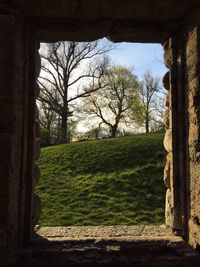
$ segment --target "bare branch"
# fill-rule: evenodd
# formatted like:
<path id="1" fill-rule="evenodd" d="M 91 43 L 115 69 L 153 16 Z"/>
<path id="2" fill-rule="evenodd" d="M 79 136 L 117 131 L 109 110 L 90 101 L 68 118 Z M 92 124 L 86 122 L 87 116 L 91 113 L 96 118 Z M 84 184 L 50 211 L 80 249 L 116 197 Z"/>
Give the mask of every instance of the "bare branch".
<path id="1" fill-rule="evenodd" d="M 82 43 L 74 42 L 65 42 L 61 41 L 56 43 L 47 45 L 47 51 L 42 56 L 42 67 L 43 73 L 39 79 L 39 83 L 42 88 L 42 93 L 39 100 L 45 103 L 61 116 L 62 134 L 62 142 L 66 142 L 67 130 L 67 123 L 68 117 L 72 114 L 69 108 L 69 104 L 79 98 L 84 98 L 88 97 L 105 86 L 105 84 L 101 83 L 101 79 L 106 71 L 108 64 L 108 60 L 104 59 L 103 57 L 107 52 L 111 50 L 111 47 L 105 46 L 101 47 L 99 41 Z M 90 79 L 90 87 L 89 89 L 84 86 L 79 86 L 80 81 L 83 81 L 87 83 Z M 84 62 L 88 62 L 88 67 L 84 66 Z M 83 70 L 80 75 L 80 69 Z"/>

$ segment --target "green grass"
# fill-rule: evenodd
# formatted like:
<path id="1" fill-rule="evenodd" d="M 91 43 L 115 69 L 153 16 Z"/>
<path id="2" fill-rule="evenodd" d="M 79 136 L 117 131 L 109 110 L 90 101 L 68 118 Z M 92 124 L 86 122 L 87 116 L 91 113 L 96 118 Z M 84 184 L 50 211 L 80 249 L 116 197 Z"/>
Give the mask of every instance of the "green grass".
<path id="1" fill-rule="evenodd" d="M 36 189 L 42 200 L 42 215 L 39 224 L 43 226 L 74 225 L 113 225 L 156 224 L 160 224 L 164 222 L 164 211 L 165 189 L 162 178 L 165 154 L 162 143 L 163 138 L 163 134 L 141 134 L 133 136 L 83 142 L 56 146 L 42 149 L 40 161 L 41 177 Z"/>

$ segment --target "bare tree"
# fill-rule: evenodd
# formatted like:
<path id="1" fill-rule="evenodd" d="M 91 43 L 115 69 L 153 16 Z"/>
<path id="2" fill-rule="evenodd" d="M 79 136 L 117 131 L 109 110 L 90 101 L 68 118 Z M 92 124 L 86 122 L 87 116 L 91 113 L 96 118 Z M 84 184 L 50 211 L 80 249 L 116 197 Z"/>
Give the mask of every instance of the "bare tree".
<path id="1" fill-rule="evenodd" d="M 57 128 L 58 120 L 58 116 L 56 112 L 52 109 L 48 102 L 49 101 L 40 101 L 39 105 L 40 109 L 39 116 L 39 122 L 41 127 L 42 137 L 42 142 L 46 143 L 44 144 L 46 145 L 50 145 L 51 143 L 53 128 L 55 129 Z M 41 97 L 44 99 L 45 97 L 46 96 Z M 56 98 L 55 94 L 54 97 L 55 98 Z M 52 94 L 53 96 L 53 91 Z"/>
<path id="2" fill-rule="evenodd" d="M 166 92 L 163 90 L 162 89 L 159 93 L 159 97 L 158 95 L 155 99 L 155 104 L 154 102 L 155 109 L 153 113 L 152 119 L 150 125 L 150 127 L 151 131 L 155 132 L 160 131 L 164 131 L 165 127 L 164 118 L 165 106 L 165 102 Z"/>
<path id="3" fill-rule="evenodd" d="M 119 126 L 120 122 L 126 123 L 127 118 L 129 118 L 129 112 L 132 107 L 133 103 L 138 104 L 139 98 L 139 84 L 135 75 L 132 74 L 131 70 L 121 66 L 115 66 L 110 69 L 104 76 L 104 82 L 106 86 L 96 93 L 92 95 L 83 101 L 83 107 L 82 112 L 93 117 L 93 121 L 98 120 L 99 126 L 106 125 L 109 129 L 111 137 L 115 137 Z"/>
<path id="4" fill-rule="evenodd" d="M 100 46 L 97 40 L 94 42 L 81 43 L 77 42 L 59 42 L 46 45 L 46 52 L 41 54 L 42 62 L 42 70 L 41 75 L 39 78 L 39 83 L 41 87 L 42 94 L 38 99 L 44 103 L 47 103 L 51 108 L 54 111 L 61 117 L 61 143 L 65 143 L 68 142 L 68 119 L 72 114 L 70 107 L 71 102 L 79 98 L 88 96 L 92 93 L 102 88 L 101 79 L 107 68 L 108 60 L 104 55 L 112 48 L 108 46 Z"/>
<path id="5" fill-rule="evenodd" d="M 159 92 L 161 92 L 160 83 L 160 78 L 157 76 L 153 76 L 149 70 L 147 70 L 144 74 L 140 89 L 140 97 L 143 109 L 143 112 L 141 113 L 143 122 L 145 126 L 146 133 L 149 133 L 150 127 L 150 123 L 153 119 L 155 121 L 157 117 L 156 113 L 155 115 L 156 110 L 160 110 L 160 108 L 158 104 Z"/>

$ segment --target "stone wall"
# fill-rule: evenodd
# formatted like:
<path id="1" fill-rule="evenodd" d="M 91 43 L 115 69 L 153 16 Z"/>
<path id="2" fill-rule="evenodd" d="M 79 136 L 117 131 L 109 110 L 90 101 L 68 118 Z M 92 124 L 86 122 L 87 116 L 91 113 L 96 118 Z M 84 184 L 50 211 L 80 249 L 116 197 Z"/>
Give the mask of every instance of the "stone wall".
<path id="1" fill-rule="evenodd" d="M 39 180 L 40 176 L 40 169 L 38 163 L 38 162 L 40 155 L 40 129 L 39 116 L 39 112 L 36 102 L 35 105 L 35 113 L 34 142 L 34 152 L 33 157 L 34 161 L 33 166 L 33 191 Z M 40 217 L 41 211 L 41 202 L 40 198 L 37 194 L 33 193 L 33 202 L 32 221 L 32 227 L 34 228 L 38 222 Z M 35 78 L 37 79 L 39 76 L 41 68 L 41 60 L 39 52 L 37 50 L 35 60 L 36 73 L 35 71 Z M 35 83 L 35 93 L 36 99 L 35 97 L 35 102 L 40 93 L 40 89 L 39 85 L 36 80 Z M 38 50 L 39 48 L 39 40 L 38 42 Z"/>
<path id="2" fill-rule="evenodd" d="M 187 108 L 188 102 L 187 85 L 186 72 L 185 74 L 186 56 L 185 31 L 182 30 L 170 39 L 164 46 L 165 52 L 164 57 L 165 65 L 169 68 L 169 72 L 164 76 L 163 81 L 164 86 L 168 91 L 166 102 L 167 110 L 166 108 L 165 115 L 166 133 L 164 141 L 164 146 L 168 153 L 164 173 L 165 184 L 167 185 L 166 204 L 166 224 L 174 233 L 182 236 L 187 240 L 188 224 L 188 207 L 189 201 L 188 194 L 189 190 L 187 182 L 189 177 L 188 159 L 189 161 L 188 152 L 188 115 Z"/>
<path id="3" fill-rule="evenodd" d="M 165 118 L 166 130 L 164 145 L 168 153 L 164 173 L 164 181 L 167 187 L 166 206 L 166 225 L 175 232 L 189 239 L 189 243 L 195 247 L 200 246 L 200 76 L 199 72 L 200 64 L 200 26 L 193 26 L 187 27 L 189 20 L 184 24 L 179 24 L 180 20 L 187 11 L 184 7 L 179 15 L 174 14 L 175 23 L 173 19 L 169 24 L 167 19 L 172 12 L 170 10 L 166 15 L 166 20 L 162 21 L 163 12 L 154 9 L 159 18 L 155 21 L 156 15 L 152 12 L 146 12 L 153 17 L 138 17 L 131 12 L 131 20 L 118 8 L 118 12 L 126 17 L 119 17 L 114 14 L 107 20 L 99 23 L 99 15 L 103 20 L 105 12 L 96 14 L 95 21 L 91 24 L 91 17 L 84 20 L 84 16 L 79 21 L 73 12 L 66 20 L 65 16 L 60 18 L 60 11 L 53 8 L 46 9 L 46 4 L 42 10 L 40 5 L 35 5 L 35 1 L 30 2 L 36 7 L 32 9 L 23 1 L 9 1 L 26 7 L 23 12 L 6 5 L 7 0 L 0 0 L 0 89 L 0 138 L 1 142 L 0 151 L 0 204 L 0 266 L 4 266 L 5 260 L 11 259 L 10 253 L 17 247 L 25 242 L 31 237 L 34 226 L 37 222 L 40 214 L 40 200 L 33 192 L 40 175 L 39 168 L 37 162 L 40 154 L 39 141 L 40 135 L 36 99 L 39 93 L 39 87 L 36 82 L 40 69 L 40 58 L 38 52 L 38 41 L 36 37 L 36 31 L 43 41 L 56 41 L 58 37 L 66 39 L 70 37 L 75 40 L 90 40 L 107 35 L 114 41 L 134 41 L 157 42 L 172 37 L 164 44 L 165 54 L 165 63 L 169 70 L 163 80 L 164 86 L 167 90 Z M 45 18 L 45 11 L 57 12 L 57 17 Z M 148 2 L 144 5 L 137 1 L 142 13 Z M 25 13 L 31 11 L 31 17 L 26 17 Z M 80 15 L 86 14 L 79 9 Z M 88 14 L 94 14 L 92 8 Z M 165 5 L 160 9 L 166 11 Z M 172 10 L 177 11 L 172 4 Z M 40 18 L 39 20 L 37 11 L 39 10 Z M 167 29 L 163 35 L 163 28 Z M 54 1 L 56 8 L 58 2 Z M 187 5 L 191 3 L 184 0 Z M 107 7 L 108 12 L 113 11 Z M 99 10 L 93 5 L 94 10 Z M 90 7 L 91 1 L 87 1 Z M 132 1 L 129 1 L 133 9 Z M 69 8 L 65 6 L 67 13 Z M 106 6 L 108 1 L 104 1 Z M 120 1 L 122 6 L 124 1 Z"/>
<path id="4" fill-rule="evenodd" d="M 189 157 L 189 168 L 190 178 L 188 181 L 188 185 L 190 193 L 189 205 L 189 242 L 195 247 L 200 246 L 200 71 L 200 30 L 199 26 L 189 28 L 187 33 L 186 40 L 187 47 L 186 48 L 186 66 L 188 93 L 188 97 L 189 135 L 188 141 Z"/>
<path id="5" fill-rule="evenodd" d="M 27 247 L 20 250 L 16 253 L 17 259 L 16 263 L 8 267 L 69 267 L 148 267 L 196 267 L 200 265 L 200 255 L 178 238 L 176 237 L 168 238 L 164 237 L 156 239 L 155 231 L 150 237 L 145 236 L 132 238 L 132 239 L 120 237 L 116 238 L 109 237 L 101 238 L 89 237 L 83 240 L 73 238 L 72 241 L 63 239 L 59 241 L 57 235 L 57 240 L 48 242 L 47 240 L 34 240 L 27 245 Z M 62 233 L 59 237 L 63 238 Z M 84 230 L 88 233 L 87 229 Z"/>
<path id="6" fill-rule="evenodd" d="M 182 235 L 195 248 L 200 245 L 200 77 L 199 73 L 200 67 L 200 30 L 199 26 L 186 26 L 177 35 L 172 37 L 164 46 L 165 52 L 165 65 L 169 68 L 169 72 L 164 76 L 163 81 L 164 87 L 169 91 L 166 100 L 166 104 L 167 108 L 165 114 L 166 133 L 164 143 L 164 145 L 168 153 L 164 173 L 164 180 L 167 187 L 166 202 L 166 225 L 176 233 Z"/>
<path id="7" fill-rule="evenodd" d="M 165 127 L 166 131 L 164 141 L 164 146 L 167 152 L 166 163 L 164 171 L 164 182 L 166 186 L 167 189 L 166 194 L 165 217 L 165 222 L 167 227 L 169 228 L 173 228 L 173 208 L 174 206 L 172 196 L 173 198 L 173 185 L 172 164 L 172 131 L 171 110 L 171 92 L 170 75 L 170 71 L 169 71 L 164 75 L 163 80 L 163 85 L 166 90 L 167 90 L 167 94 L 165 100 L 165 104 L 166 108 L 164 114 L 164 119 Z M 172 54 L 170 45 L 171 41 L 170 40 L 165 43 L 163 47 L 164 49 L 164 62 L 167 68 L 171 69 L 172 58 Z"/>
<path id="8" fill-rule="evenodd" d="M 0 138 L 1 142 L 0 149 L 0 176 L 1 174 L 0 184 L 0 267 L 5 259 L 10 259 L 10 252 L 16 247 L 24 241 L 25 237 L 30 237 L 31 225 L 30 212 L 31 214 L 32 190 L 32 167 L 33 149 L 34 121 L 34 84 L 33 80 L 35 71 L 35 65 L 33 60 L 35 51 L 34 36 L 34 32 L 30 33 L 26 19 L 16 11 L 0 5 L 0 26 L 1 30 L 0 43 L 0 115 Z"/>
<path id="9" fill-rule="evenodd" d="M 177 100 L 177 94 L 179 85 L 177 81 L 178 80 L 177 69 L 177 55 L 173 53 L 174 46 L 172 44 L 173 40 L 169 39 L 164 45 L 164 62 L 166 66 L 169 70 L 163 78 L 163 85 L 167 92 L 165 103 L 166 105 L 166 109 L 164 113 L 164 119 L 166 131 L 164 141 L 164 146 L 167 152 L 166 163 L 164 171 L 164 182 L 167 188 L 166 195 L 165 218 L 165 222 L 167 227 L 171 229 L 178 234 L 182 234 L 183 227 L 181 221 L 180 206 L 181 204 L 178 198 L 179 194 L 179 189 L 177 185 L 178 180 L 180 179 L 177 166 L 177 157 L 179 150 L 177 146 L 177 141 L 178 137 L 176 129 L 178 121 L 177 110 L 178 105 Z M 175 79 L 172 78 L 175 76 Z"/>

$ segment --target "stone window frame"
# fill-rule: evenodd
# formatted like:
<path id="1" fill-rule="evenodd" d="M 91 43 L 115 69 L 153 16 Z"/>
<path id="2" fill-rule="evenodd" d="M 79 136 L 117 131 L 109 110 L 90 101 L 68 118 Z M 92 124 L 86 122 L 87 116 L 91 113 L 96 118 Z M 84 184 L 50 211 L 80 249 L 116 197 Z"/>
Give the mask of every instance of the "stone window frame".
<path id="1" fill-rule="evenodd" d="M 6 250 L 9 245 L 16 246 L 23 243 L 32 237 L 34 224 L 37 220 L 37 215 L 40 208 L 39 200 L 34 194 L 34 187 L 41 175 L 36 162 L 39 158 L 40 150 L 38 141 L 39 137 L 38 111 L 36 105 L 36 99 L 39 93 L 39 88 L 36 82 L 41 66 L 38 50 L 40 41 L 45 41 L 40 37 L 44 34 L 38 31 L 39 25 L 33 26 L 32 22 L 12 11 L 8 10 L 1 16 L 2 32 L 2 51 L 1 55 L 3 59 L 2 72 L 1 87 L 8 89 L 3 91 L 2 104 L 5 109 L 3 115 L 6 114 L 9 121 L 1 118 L 1 127 L 5 130 L 1 135 L 6 151 L 3 155 L 4 164 L 2 171 L 5 177 L 3 187 L 6 192 L 3 196 L 2 214 L 7 214 L 0 230 Z M 166 101 L 166 121 L 167 133 L 165 137 L 165 147 L 169 154 L 165 170 L 165 181 L 167 188 L 171 190 L 171 198 L 168 190 L 168 203 L 169 212 L 166 216 L 166 222 L 170 229 L 183 237 L 187 240 L 191 240 L 190 244 L 197 244 L 198 229 L 198 209 L 191 215 L 191 199 L 189 195 L 190 185 L 190 168 L 195 167 L 198 162 L 196 144 L 198 140 L 198 118 L 196 110 L 199 106 L 197 89 L 199 82 L 198 70 L 199 52 L 199 27 L 191 27 L 171 37 L 164 45 L 164 61 L 170 72 L 164 76 L 163 82 L 165 87 L 169 92 Z M 190 130 L 188 116 L 195 116 L 195 137 L 191 139 L 193 128 Z M 193 149 L 195 154 L 189 167 L 189 155 L 193 155 Z M 189 95 L 192 91 L 192 106 L 190 110 Z M 193 228 L 194 235 L 189 233 L 189 223 Z M 194 86 L 189 84 L 194 82 L 195 78 L 198 83 Z M 123 41 L 129 41 L 124 34 Z M 195 106 L 194 114 L 190 111 Z M 9 75 L 6 71 L 9 65 Z M 67 32 L 62 35 L 67 37 Z M 7 166 L 11 167 L 7 171 Z"/>
<path id="2" fill-rule="evenodd" d="M 181 185 L 180 180 L 179 166 L 184 163 L 180 163 L 180 150 L 183 150 L 184 143 L 176 142 L 183 137 L 179 137 L 180 132 L 172 125 L 182 122 L 180 127 L 184 127 L 185 123 L 178 113 L 177 110 L 177 103 L 184 103 L 185 100 L 181 96 L 181 101 L 178 100 L 179 96 L 178 92 L 182 89 L 182 85 L 180 81 L 177 81 L 180 75 L 176 75 L 179 70 L 179 73 L 182 66 L 179 66 L 178 60 L 180 60 L 180 54 L 182 52 L 177 45 L 177 38 L 171 38 L 163 44 L 164 54 L 164 64 L 169 69 L 163 77 L 163 85 L 167 92 L 165 103 L 166 108 L 164 114 L 164 120 L 166 131 L 164 139 L 164 146 L 167 152 L 166 163 L 163 176 L 166 187 L 165 223 L 167 228 L 171 229 L 174 234 L 187 238 L 187 216 L 184 204 L 184 199 L 185 195 L 182 193 L 186 191 L 185 184 Z M 36 108 L 35 127 L 34 156 L 33 175 L 33 189 L 39 180 L 40 172 L 37 162 L 40 156 L 39 137 L 40 139 L 39 118 L 39 113 L 35 103 Z M 32 228 L 36 225 L 39 219 L 39 215 L 41 212 L 41 202 L 39 197 L 34 192 L 33 195 Z M 36 77 L 39 76 L 41 65 L 41 61 L 39 52 L 37 49 L 35 59 L 36 73 Z M 37 81 L 35 87 L 36 95 L 36 99 L 39 95 L 40 91 Z M 184 155 L 182 155 L 181 161 L 185 160 Z M 182 176 L 185 172 L 185 168 L 182 173 Z M 180 184 L 182 187 L 180 193 Z"/>

